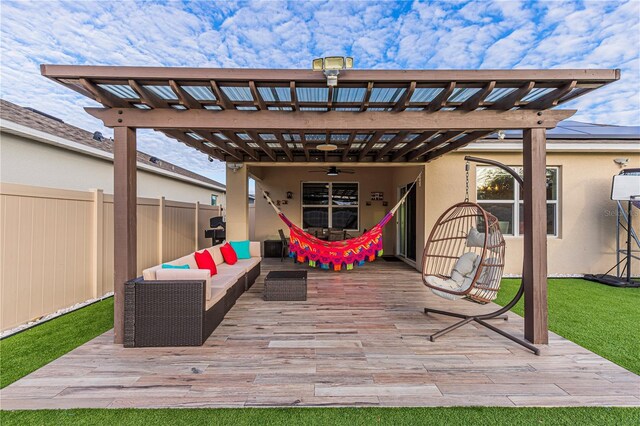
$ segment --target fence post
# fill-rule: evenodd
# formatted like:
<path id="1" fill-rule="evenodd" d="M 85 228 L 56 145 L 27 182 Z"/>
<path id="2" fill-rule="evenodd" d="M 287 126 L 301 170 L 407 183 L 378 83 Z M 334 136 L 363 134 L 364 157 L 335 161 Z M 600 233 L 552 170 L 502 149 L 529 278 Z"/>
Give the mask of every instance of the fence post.
<path id="1" fill-rule="evenodd" d="M 92 297 L 95 298 L 102 296 L 104 287 L 103 284 L 103 263 L 104 241 L 104 194 L 102 189 L 93 189 L 93 197 L 92 250 L 92 271 L 91 288 Z"/>
<path id="2" fill-rule="evenodd" d="M 199 251 L 199 243 L 198 245 L 199 239 L 199 215 L 200 205 L 199 201 L 196 201 L 195 206 L 195 241 L 194 243 L 195 251 Z"/>
<path id="3" fill-rule="evenodd" d="M 165 200 L 165 196 L 159 198 L 159 205 L 158 228 L 158 263 L 161 264 L 164 262 L 164 218 Z"/>

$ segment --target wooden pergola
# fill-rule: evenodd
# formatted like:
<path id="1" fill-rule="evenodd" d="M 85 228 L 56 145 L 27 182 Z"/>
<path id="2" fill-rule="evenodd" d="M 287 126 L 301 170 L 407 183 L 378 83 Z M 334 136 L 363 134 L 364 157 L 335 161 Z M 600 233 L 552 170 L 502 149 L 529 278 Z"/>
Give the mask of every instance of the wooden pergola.
<path id="1" fill-rule="evenodd" d="M 369 164 L 426 163 L 498 130 L 522 129 L 524 133 L 523 162 L 526 181 L 524 197 L 525 221 L 525 338 L 534 343 L 547 343 L 546 250 L 546 203 L 545 180 L 546 158 L 546 130 L 574 114 L 575 110 L 550 109 L 621 78 L 619 70 L 347 70 L 340 72 L 337 87 L 328 87 L 324 75 L 318 71 L 281 69 L 230 69 L 41 65 L 43 75 L 102 104 L 104 108 L 86 108 L 87 112 L 114 130 L 115 298 L 114 326 L 116 343 L 121 343 L 123 334 L 124 282 L 136 276 L 136 128 L 155 129 L 220 161 L 248 163 L 274 163 L 343 162 Z M 228 205 L 227 217 L 244 216 L 240 208 Z M 318 144 L 335 144 L 337 149 L 330 152 L 317 150 Z M 237 190 L 244 196 L 246 192 L 246 186 Z"/>

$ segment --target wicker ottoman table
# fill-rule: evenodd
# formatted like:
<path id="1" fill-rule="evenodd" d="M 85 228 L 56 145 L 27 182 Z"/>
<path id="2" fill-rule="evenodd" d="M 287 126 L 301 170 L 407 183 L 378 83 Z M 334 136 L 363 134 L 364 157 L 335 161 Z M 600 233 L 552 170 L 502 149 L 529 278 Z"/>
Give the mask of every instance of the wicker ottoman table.
<path id="1" fill-rule="evenodd" d="M 306 301 L 307 297 L 307 271 L 270 271 L 265 278 L 264 287 L 264 293 L 263 297 L 265 301 Z"/>

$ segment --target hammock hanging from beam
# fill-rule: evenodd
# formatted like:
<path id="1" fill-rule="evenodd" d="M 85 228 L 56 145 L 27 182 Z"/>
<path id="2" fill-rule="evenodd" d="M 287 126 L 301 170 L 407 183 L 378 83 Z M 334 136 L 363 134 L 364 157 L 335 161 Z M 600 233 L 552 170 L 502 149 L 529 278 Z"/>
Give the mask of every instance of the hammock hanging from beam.
<path id="1" fill-rule="evenodd" d="M 410 188 L 392 209 L 371 229 L 357 237 L 341 241 L 324 241 L 313 236 L 291 222 L 273 202 L 267 193 L 263 189 L 262 192 L 267 201 L 274 209 L 280 218 L 288 227 L 290 232 L 289 243 L 289 256 L 294 258 L 300 263 L 308 263 L 312 267 L 317 267 L 339 271 L 344 267 L 348 270 L 352 270 L 355 265 L 362 266 L 365 261 L 374 261 L 376 257 L 382 256 L 383 250 L 382 229 L 394 215 L 422 175 L 421 172 L 413 182 Z"/>

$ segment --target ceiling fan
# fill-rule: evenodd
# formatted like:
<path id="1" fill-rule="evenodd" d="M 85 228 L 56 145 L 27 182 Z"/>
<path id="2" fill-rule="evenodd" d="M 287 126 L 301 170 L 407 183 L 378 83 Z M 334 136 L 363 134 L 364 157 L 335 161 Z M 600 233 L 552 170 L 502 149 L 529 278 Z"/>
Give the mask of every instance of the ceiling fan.
<path id="1" fill-rule="evenodd" d="M 311 170 L 308 172 L 313 173 L 326 173 L 327 176 L 337 176 L 342 173 L 348 174 L 352 174 L 356 172 L 355 171 L 351 169 L 339 169 L 335 166 L 333 166 L 326 168 L 322 168 L 319 170 Z"/>

